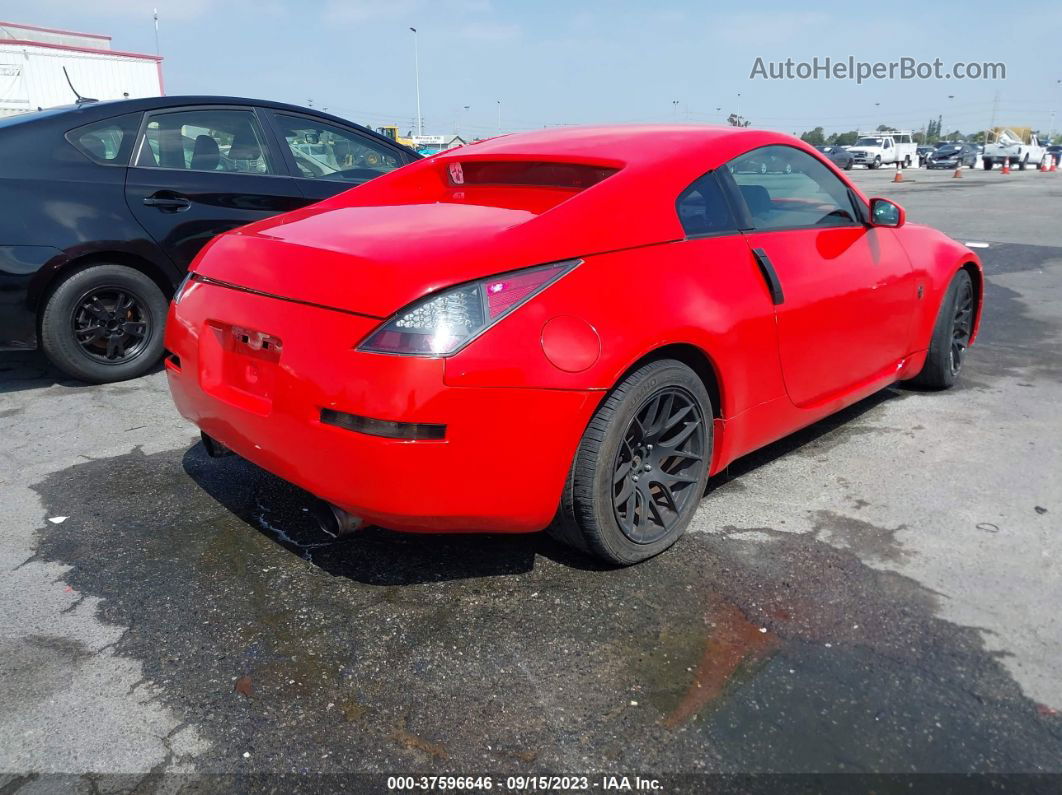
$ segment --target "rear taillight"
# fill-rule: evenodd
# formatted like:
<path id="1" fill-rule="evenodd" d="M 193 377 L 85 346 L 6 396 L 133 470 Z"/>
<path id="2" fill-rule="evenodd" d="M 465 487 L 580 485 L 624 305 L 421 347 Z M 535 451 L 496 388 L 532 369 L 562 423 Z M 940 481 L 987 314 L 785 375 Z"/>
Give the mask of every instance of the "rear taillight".
<path id="1" fill-rule="evenodd" d="M 358 350 L 382 353 L 427 356 L 445 356 L 453 354 L 500 319 L 576 266 L 580 260 L 569 260 L 548 265 L 520 270 L 457 286 L 423 298 L 400 311 L 358 346 Z"/>
<path id="2" fill-rule="evenodd" d="M 173 298 L 173 304 L 179 304 L 185 293 L 191 284 L 194 278 L 194 272 L 188 272 L 180 283 L 175 292 Z"/>

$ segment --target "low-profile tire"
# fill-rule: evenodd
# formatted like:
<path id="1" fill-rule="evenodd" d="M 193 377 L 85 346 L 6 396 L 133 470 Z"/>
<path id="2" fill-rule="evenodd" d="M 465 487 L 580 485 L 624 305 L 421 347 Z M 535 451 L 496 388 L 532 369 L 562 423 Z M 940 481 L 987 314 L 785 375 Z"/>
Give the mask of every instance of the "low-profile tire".
<path id="1" fill-rule="evenodd" d="M 163 351 L 163 328 L 168 306 L 166 298 L 154 281 L 144 274 L 129 267 L 113 264 L 100 264 L 84 268 L 73 273 L 56 286 L 48 299 L 41 317 L 41 341 L 45 354 L 54 365 L 70 376 L 93 383 L 103 383 L 124 380 L 142 375 L 157 363 Z"/>
<path id="2" fill-rule="evenodd" d="M 651 362 L 632 373 L 610 392 L 589 422 L 574 460 L 557 515 L 549 530 L 555 538 L 615 565 L 630 565 L 653 557 L 674 544 L 687 527 L 705 490 L 712 449 L 712 407 L 708 393 L 696 373 L 680 361 L 665 359 Z"/>
<path id="3" fill-rule="evenodd" d="M 992 170 L 994 165 L 993 161 L 986 158 L 983 161 L 983 170 L 987 171 Z"/>
<path id="4" fill-rule="evenodd" d="M 936 320 L 923 370 L 910 382 L 916 386 L 929 389 L 946 389 L 953 385 L 962 367 L 969 344 L 974 322 L 976 302 L 972 280 L 968 271 L 961 269 L 954 276 L 942 301 Z"/>

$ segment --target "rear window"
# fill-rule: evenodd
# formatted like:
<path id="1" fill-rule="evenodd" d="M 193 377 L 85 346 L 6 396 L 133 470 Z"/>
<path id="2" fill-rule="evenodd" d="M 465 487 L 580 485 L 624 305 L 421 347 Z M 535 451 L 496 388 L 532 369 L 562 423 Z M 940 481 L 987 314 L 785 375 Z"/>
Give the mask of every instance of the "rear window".
<path id="1" fill-rule="evenodd" d="M 596 184 L 615 173 L 619 169 L 585 164 L 524 161 L 463 161 L 448 163 L 447 171 L 450 184 L 457 186 L 483 185 L 506 186 L 522 186 L 581 190 Z"/>
<path id="2" fill-rule="evenodd" d="M 127 114 L 87 125 L 71 130 L 66 134 L 67 140 L 82 153 L 97 163 L 127 165 L 137 131 L 141 114 Z"/>

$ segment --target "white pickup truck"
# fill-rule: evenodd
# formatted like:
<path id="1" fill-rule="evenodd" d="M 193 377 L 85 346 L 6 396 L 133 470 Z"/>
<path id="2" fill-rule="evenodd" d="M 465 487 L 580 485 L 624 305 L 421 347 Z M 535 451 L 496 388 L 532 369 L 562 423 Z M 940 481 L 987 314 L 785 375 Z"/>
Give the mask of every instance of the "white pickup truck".
<path id="1" fill-rule="evenodd" d="M 899 162 L 906 168 L 918 162 L 917 147 L 910 131 L 891 130 L 878 132 L 860 132 L 856 143 L 849 148 L 854 164 L 874 169 L 884 165 L 891 165 Z"/>
<path id="2" fill-rule="evenodd" d="M 1011 166 L 1024 171 L 1029 165 L 1040 167 L 1047 158 L 1046 148 L 1040 144 L 1036 135 L 1028 128 L 997 128 L 990 131 L 983 155 L 983 168 L 990 171 L 994 165 L 1003 165 L 1008 159 Z"/>

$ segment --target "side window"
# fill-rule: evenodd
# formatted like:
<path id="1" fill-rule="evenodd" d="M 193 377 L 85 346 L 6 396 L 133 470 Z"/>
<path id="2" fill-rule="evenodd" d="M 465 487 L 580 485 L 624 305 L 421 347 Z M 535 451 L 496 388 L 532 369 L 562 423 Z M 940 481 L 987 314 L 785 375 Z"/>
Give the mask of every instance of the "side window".
<path id="1" fill-rule="evenodd" d="M 677 213 L 687 236 L 718 234 L 737 231 L 735 221 L 714 173 L 710 172 L 699 178 L 680 194 L 676 203 Z"/>
<path id="2" fill-rule="evenodd" d="M 136 166 L 199 171 L 238 172 L 256 174 L 278 174 L 269 161 L 264 137 L 253 112 L 246 110 L 224 109 L 202 109 L 155 114 L 149 118 L 136 162 Z"/>
<path id="3" fill-rule="evenodd" d="M 66 133 L 67 140 L 78 150 L 97 163 L 113 165 L 127 165 L 142 114 L 128 114 L 73 129 Z"/>
<path id="4" fill-rule="evenodd" d="M 395 169 L 408 161 L 401 154 L 385 144 L 355 132 L 305 117 L 276 113 L 275 117 L 282 135 L 293 156 L 300 177 L 332 180 L 362 182 Z"/>
<path id="5" fill-rule="evenodd" d="M 856 225 L 858 221 L 847 187 L 827 166 L 803 151 L 787 146 L 769 146 L 753 150 L 727 164 L 750 215 L 754 228 L 758 230 Z"/>

